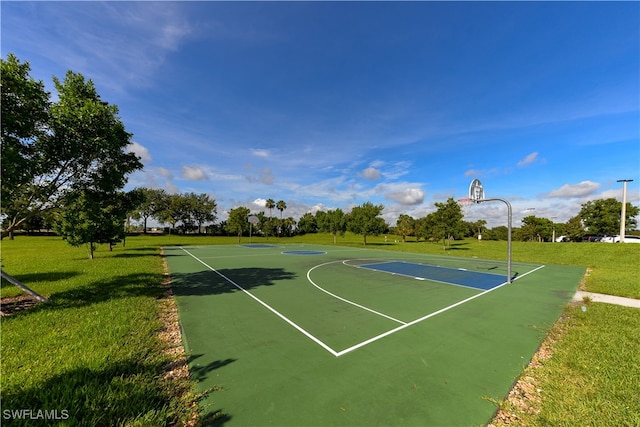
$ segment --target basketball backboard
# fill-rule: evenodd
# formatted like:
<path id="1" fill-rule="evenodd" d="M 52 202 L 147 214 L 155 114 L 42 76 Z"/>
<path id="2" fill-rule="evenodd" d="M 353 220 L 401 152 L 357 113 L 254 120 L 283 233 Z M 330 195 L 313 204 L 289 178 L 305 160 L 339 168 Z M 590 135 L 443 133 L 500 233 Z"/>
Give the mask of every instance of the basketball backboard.
<path id="1" fill-rule="evenodd" d="M 485 198 L 484 189 L 482 184 L 479 179 L 474 179 L 471 183 L 469 189 L 469 197 L 473 202 L 478 203 Z"/>

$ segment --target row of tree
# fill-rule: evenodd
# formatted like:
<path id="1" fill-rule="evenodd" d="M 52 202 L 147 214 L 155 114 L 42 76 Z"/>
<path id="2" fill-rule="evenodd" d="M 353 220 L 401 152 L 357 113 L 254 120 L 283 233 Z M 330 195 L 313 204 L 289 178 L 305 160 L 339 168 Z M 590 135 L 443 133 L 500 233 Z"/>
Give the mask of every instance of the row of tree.
<path id="1" fill-rule="evenodd" d="M 319 232 L 327 232 L 332 234 L 336 244 L 337 236 L 342 235 L 348 230 L 363 236 L 365 245 L 368 235 L 377 235 L 386 231 L 390 228 L 380 216 L 384 207 L 367 202 L 360 206 L 356 206 L 347 215 L 340 209 L 326 211 L 319 211 L 314 215 L 310 213 L 305 214 L 299 221 L 294 233 L 301 234 Z M 225 230 L 238 236 L 238 240 L 249 231 L 251 226 L 247 221 L 250 211 L 245 207 L 239 207 L 231 210 L 225 225 Z M 259 231 L 272 227 L 272 220 L 264 217 L 264 212 L 255 214 L 259 220 L 256 225 Z M 276 223 L 276 226 L 287 226 L 290 233 L 294 232 L 292 227 L 297 224 L 292 218 L 288 218 L 285 223 Z"/>
<path id="2" fill-rule="evenodd" d="M 181 232 L 190 233 L 214 232 L 243 236 L 254 226 L 247 221 L 251 211 L 243 206 L 232 209 L 227 220 L 216 225 L 217 203 L 206 194 L 167 194 L 164 190 L 140 188 L 126 193 L 122 191 L 131 173 L 142 168 L 141 160 L 130 151 L 131 137 L 118 117 L 118 108 L 103 101 L 98 94 L 91 80 L 86 81 L 82 75 L 68 71 L 63 81 L 53 78 L 57 96 L 54 102 L 41 81 L 36 81 L 29 75 L 30 66 L 10 54 L 1 64 L 2 93 L 1 112 L 1 198 L 2 238 L 17 230 L 33 228 L 52 228 L 72 245 L 87 244 L 91 258 L 97 243 L 111 243 L 126 238 L 126 224 L 132 219 L 143 220 L 145 232 L 150 218 Z M 397 233 L 404 240 L 408 235 L 424 240 L 441 241 L 483 234 L 484 238 L 506 239 L 506 226 L 486 230 L 486 221 L 464 222 L 460 206 L 452 199 L 435 204 L 436 210 L 423 218 L 416 219 L 402 214 L 394 226 L 387 225 L 381 217 L 383 206 L 367 202 L 346 213 L 339 209 L 304 214 L 297 223 L 292 217 L 284 218 L 283 213 L 287 206 L 283 200 L 267 199 L 265 207 L 269 212 L 268 216 L 263 212 L 254 213 L 258 218 L 255 231 L 268 237 L 300 233 L 329 232 L 336 238 L 347 230 L 362 235 L 365 245 L 368 236 L 383 233 Z M 585 203 L 578 215 L 564 224 L 555 224 L 547 219 L 530 216 L 523 219 L 523 226 L 514 232 L 514 238 L 524 240 L 550 240 L 553 231 L 576 239 L 585 234 L 615 234 L 619 231 L 621 203 L 613 198 Z M 636 227 L 637 207 L 627 204 L 627 225 L 632 229 Z M 274 208 L 280 211 L 280 219 L 272 216 Z"/>
<path id="3" fill-rule="evenodd" d="M 214 222 L 217 217 L 217 204 L 210 196 L 204 193 L 198 194 L 193 193 L 177 194 L 168 194 L 162 189 L 139 188 L 132 191 L 140 195 L 140 203 L 130 213 L 129 218 L 143 221 L 143 230 L 146 234 L 148 221 L 151 217 L 161 224 L 170 224 L 172 229 L 177 229 L 183 232 L 192 232 L 203 233 L 205 226 Z"/>
<path id="4" fill-rule="evenodd" d="M 247 207 L 238 207 L 230 210 L 227 220 L 216 224 L 217 212 L 217 203 L 206 194 L 168 194 L 162 189 L 139 188 L 127 193 L 119 193 L 106 205 L 99 194 L 82 192 L 66 199 L 66 203 L 48 221 L 52 228 L 72 244 L 112 243 L 125 239 L 127 229 L 131 231 L 130 219 L 142 221 L 142 230 L 146 233 L 148 220 L 169 225 L 168 232 L 238 235 L 238 239 L 252 232 L 266 237 L 299 234 L 324 232 L 333 235 L 334 242 L 347 231 L 362 235 L 366 245 L 368 236 L 389 233 L 401 236 L 403 242 L 409 236 L 426 241 L 442 241 L 445 245 L 454 239 L 482 236 L 490 240 L 507 240 L 507 228 L 503 226 L 487 229 L 485 219 L 474 222 L 463 221 L 462 209 L 452 198 L 443 203 L 435 203 L 436 210 L 424 217 L 416 219 L 406 214 L 401 214 L 393 227 L 388 224 L 380 217 L 384 206 L 368 202 L 354 208 L 347 213 L 340 209 L 304 214 L 297 223 L 292 217 L 284 218 L 282 212 L 286 206 L 285 201 L 278 204 L 282 208 L 280 218 L 275 218 L 262 212 L 251 212 Z M 619 230 L 619 212 L 622 204 L 614 199 L 603 199 L 589 202 L 583 205 L 580 214 L 563 224 L 534 216 L 527 216 L 522 221 L 522 226 L 513 229 L 513 239 L 525 241 L 549 241 L 556 235 L 563 235 L 572 240 L 581 240 L 587 232 L 600 235 L 613 234 Z M 638 208 L 627 205 L 629 228 L 635 228 Z M 252 215 L 258 219 L 253 225 L 248 219 Z"/>

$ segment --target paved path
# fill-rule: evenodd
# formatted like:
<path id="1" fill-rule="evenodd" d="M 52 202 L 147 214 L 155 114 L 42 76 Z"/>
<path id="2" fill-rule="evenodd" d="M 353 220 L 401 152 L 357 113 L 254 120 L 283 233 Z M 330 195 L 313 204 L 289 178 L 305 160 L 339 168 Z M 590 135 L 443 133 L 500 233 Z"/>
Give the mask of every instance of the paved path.
<path id="1" fill-rule="evenodd" d="M 588 297 L 591 301 L 596 302 L 600 302 L 620 305 L 629 307 L 640 308 L 640 300 L 637 299 L 627 298 L 595 293 L 581 291 L 577 291 L 573 298 L 574 301 L 583 301 L 585 297 Z"/>

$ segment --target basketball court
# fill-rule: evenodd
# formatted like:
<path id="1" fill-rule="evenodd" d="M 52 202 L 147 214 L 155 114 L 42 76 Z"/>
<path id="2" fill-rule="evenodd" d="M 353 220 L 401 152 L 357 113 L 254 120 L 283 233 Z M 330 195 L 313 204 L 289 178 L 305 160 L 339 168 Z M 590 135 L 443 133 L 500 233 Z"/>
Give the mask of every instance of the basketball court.
<path id="1" fill-rule="evenodd" d="M 555 266 L 457 257 L 446 257 L 389 251 L 316 245 L 250 245 L 239 245 L 165 248 L 191 371 L 201 391 L 214 389 L 203 403 L 204 413 L 223 412 L 217 424 L 232 425 L 326 426 L 395 425 L 481 425 L 487 423 L 538 346 L 575 291 L 585 270 L 580 267 Z"/>

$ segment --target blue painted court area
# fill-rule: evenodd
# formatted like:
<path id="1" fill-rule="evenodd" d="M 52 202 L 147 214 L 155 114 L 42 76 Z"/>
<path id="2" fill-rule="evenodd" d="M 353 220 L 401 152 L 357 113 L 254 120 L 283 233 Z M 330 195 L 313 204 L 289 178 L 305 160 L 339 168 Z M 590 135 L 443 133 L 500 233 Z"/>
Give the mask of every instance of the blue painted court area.
<path id="1" fill-rule="evenodd" d="M 324 251 L 304 250 L 292 250 L 290 251 L 283 251 L 282 254 L 289 255 L 322 255 L 327 253 Z"/>
<path id="2" fill-rule="evenodd" d="M 358 267 L 379 271 L 407 276 L 419 279 L 435 281 L 483 290 L 490 290 L 506 282 L 506 276 L 472 271 L 461 269 L 448 268 L 422 264 L 396 261 L 361 265 Z"/>

